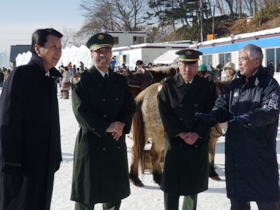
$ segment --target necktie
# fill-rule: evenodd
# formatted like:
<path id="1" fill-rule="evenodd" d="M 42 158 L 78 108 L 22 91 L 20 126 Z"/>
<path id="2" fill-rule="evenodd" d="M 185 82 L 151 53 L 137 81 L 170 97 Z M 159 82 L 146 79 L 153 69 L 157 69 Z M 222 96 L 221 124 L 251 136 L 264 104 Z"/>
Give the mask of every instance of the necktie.
<path id="1" fill-rule="evenodd" d="M 106 81 L 108 79 L 108 75 L 109 74 L 105 73 L 104 78 Z"/>

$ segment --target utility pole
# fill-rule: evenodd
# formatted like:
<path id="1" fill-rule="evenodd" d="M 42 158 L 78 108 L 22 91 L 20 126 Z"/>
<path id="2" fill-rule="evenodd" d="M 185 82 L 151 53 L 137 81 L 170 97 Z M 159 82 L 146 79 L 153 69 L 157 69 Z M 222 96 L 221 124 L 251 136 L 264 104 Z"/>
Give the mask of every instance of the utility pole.
<path id="1" fill-rule="evenodd" d="M 239 18 L 241 18 L 242 12 L 242 1 L 240 0 L 236 1 L 238 2 L 237 9 L 238 7 Z"/>
<path id="2" fill-rule="evenodd" d="M 203 12 L 202 1 L 204 0 L 200 0 L 199 10 L 200 12 L 199 11 L 200 15 L 200 27 L 201 37 L 201 41 L 200 41 L 202 44 L 203 40 Z"/>
<path id="3" fill-rule="evenodd" d="M 254 18 L 256 13 L 257 7 L 256 0 L 253 0 L 253 16 Z"/>
<path id="4" fill-rule="evenodd" d="M 215 7 L 216 7 L 214 4 L 213 8 L 212 21 L 212 32 L 213 36 L 214 34 L 215 30 L 214 32 L 215 26 Z"/>

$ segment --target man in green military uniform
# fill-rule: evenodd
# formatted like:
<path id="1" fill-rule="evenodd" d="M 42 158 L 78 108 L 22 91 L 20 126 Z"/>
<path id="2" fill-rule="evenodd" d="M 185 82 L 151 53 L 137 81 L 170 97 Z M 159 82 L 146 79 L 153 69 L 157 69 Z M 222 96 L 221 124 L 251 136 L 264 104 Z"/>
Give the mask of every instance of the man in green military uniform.
<path id="1" fill-rule="evenodd" d="M 211 110 L 214 104 L 215 98 L 215 84 L 208 79 L 197 76 L 199 55 L 203 54 L 198 51 L 190 49 L 182 50 L 176 52 L 179 56 L 178 63 L 179 73 L 173 77 L 166 78 L 162 83 L 162 87 L 158 94 L 159 109 L 163 125 L 165 129 L 165 160 L 161 188 L 164 192 L 165 210 L 174 210 L 178 209 L 180 196 L 184 195 L 183 210 L 195 210 L 197 205 L 197 194 L 208 189 L 208 143 L 210 131 L 210 127 L 203 121 L 196 118 L 195 113 L 199 110 Z"/>
<path id="2" fill-rule="evenodd" d="M 80 129 L 77 136 L 74 154 L 74 161 L 71 200 L 76 201 L 75 210 L 93 210 L 96 203 L 103 203 L 103 209 L 118 210 L 120 207 L 122 199 L 130 195 L 130 191 L 128 171 L 127 150 L 125 139 L 125 134 L 130 131 L 132 118 L 135 110 L 135 102 L 128 85 L 125 77 L 112 71 L 108 68 L 111 60 L 112 54 L 111 49 L 114 43 L 114 39 L 111 35 L 103 33 L 99 33 L 90 38 L 87 45 L 91 52 L 91 56 L 94 63 L 93 67 L 81 74 L 80 79 L 77 78 L 72 86 L 72 97 L 73 111 L 77 120 L 80 125 Z"/>

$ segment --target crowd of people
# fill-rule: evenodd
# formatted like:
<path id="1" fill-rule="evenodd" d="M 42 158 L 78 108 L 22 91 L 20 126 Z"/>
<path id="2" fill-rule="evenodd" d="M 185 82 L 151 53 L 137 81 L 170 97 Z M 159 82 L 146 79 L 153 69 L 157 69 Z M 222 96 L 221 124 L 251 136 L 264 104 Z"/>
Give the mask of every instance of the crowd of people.
<path id="1" fill-rule="evenodd" d="M 1 89 L 4 85 L 4 84 L 8 77 L 11 71 L 11 70 L 4 67 L 2 68 L 0 68 L 0 87 Z"/>
<path id="2" fill-rule="evenodd" d="M 85 67 L 82 61 L 80 61 L 80 66 L 76 68 L 76 64 L 73 64 L 73 66 L 71 61 L 65 66 L 61 65 L 59 68 L 60 74 L 61 72 L 62 77 L 58 78 L 57 82 L 61 90 L 60 93 L 61 91 L 60 99 L 69 99 L 69 94 L 70 88 L 73 78 L 77 77 L 78 76 L 85 71 L 89 70 Z"/>
<path id="3" fill-rule="evenodd" d="M 134 99 L 124 76 L 112 70 L 112 48 L 115 40 L 111 35 L 104 33 L 97 33 L 90 38 L 87 43 L 94 64 L 89 70 L 80 62 L 80 69 L 70 62 L 65 66 L 61 66 L 58 71 L 55 67 L 62 54 L 61 33 L 51 28 L 36 30 L 32 35 L 32 57 L 29 63 L 15 68 L 10 74 L 3 88 L 0 101 L 0 210 L 50 210 L 55 171 L 59 170 L 62 159 L 60 139 L 60 130 L 57 91 L 57 83 L 59 83 L 63 97 L 68 98 L 70 87 L 72 91 L 72 104 L 73 112 L 79 125 L 74 152 L 71 198 L 75 203 L 75 210 L 93 210 L 96 203 L 103 203 L 103 210 L 120 210 L 122 200 L 130 195 L 127 153 L 125 134 L 130 132 L 132 120 L 136 107 Z M 228 128 L 225 139 L 225 167 L 227 195 L 231 203 L 231 210 L 249 210 L 251 201 L 257 202 L 259 210 L 279 210 L 280 202 L 279 176 L 276 149 L 276 140 L 279 117 L 280 88 L 278 83 L 262 65 L 263 55 L 260 47 L 250 44 L 243 47 L 240 51 L 237 73 L 235 64 L 231 62 L 225 64 L 223 69 L 226 73 L 224 80 L 232 80 L 230 86 L 215 99 L 216 89 L 212 77 L 221 72 L 216 72 L 206 64 L 199 65 L 198 61 L 202 54 L 199 50 L 186 49 L 177 51 L 179 73 L 174 76 L 163 79 L 159 85 L 158 102 L 159 110 L 165 132 L 165 160 L 160 188 L 163 192 L 165 210 L 177 210 L 179 206 L 179 197 L 184 196 L 183 210 L 197 210 L 198 194 L 208 189 L 208 144 L 211 127 L 218 123 L 228 122 Z M 137 60 L 134 74 L 142 74 L 146 71 L 142 60 Z"/>

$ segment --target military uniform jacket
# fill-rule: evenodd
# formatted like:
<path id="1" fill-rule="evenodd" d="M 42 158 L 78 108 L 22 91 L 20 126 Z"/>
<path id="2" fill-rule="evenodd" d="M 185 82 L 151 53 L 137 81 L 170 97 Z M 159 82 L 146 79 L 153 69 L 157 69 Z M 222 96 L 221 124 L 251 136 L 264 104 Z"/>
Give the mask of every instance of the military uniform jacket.
<path id="1" fill-rule="evenodd" d="M 187 86 L 181 75 L 179 74 L 167 79 L 164 83 L 158 95 L 159 110 L 165 131 L 166 153 L 161 188 L 164 192 L 180 195 L 186 195 L 195 194 L 208 189 L 208 144 L 210 129 L 205 122 L 196 118 L 194 113 L 198 112 L 209 113 L 214 105 L 215 97 L 215 86 L 213 82 L 196 75 L 191 84 Z M 188 145 L 177 135 L 182 132 L 196 132 L 200 137 L 194 145 Z"/>
<path id="2" fill-rule="evenodd" d="M 35 54 L 33 54 L 30 62 L 26 65 L 20 66 L 12 70 L 3 88 L 0 101 L 0 146 L 0 210 L 13 210 L 17 209 L 24 210 L 49 210 L 51 201 L 54 177 L 54 173 L 59 169 L 61 160 L 60 130 L 59 119 L 56 80 L 62 75 L 54 68 L 49 70 L 50 77 L 46 76 L 46 72 L 43 67 L 40 58 Z M 21 174 L 17 175 L 8 175 L 2 172 L 2 168 L 5 163 L 16 163 L 21 164 Z"/>
<path id="3" fill-rule="evenodd" d="M 74 154 L 74 163 L 72 189 L 71 199 L 86 204 L 94 204 L 120 200 L 130 195 L 130 190 L 128 172 L 127 149 L 125 141 L 125 134 L 130 132 L 132 118 L 135 111 L 135 102 L 124 76 L 114 73 L 110 71 L 107 83 L 95 67 L 81 74 L 80 81 L 76 84 L 72 84 L 72 101 L 74 114 L 77 120 L 80 125 L 80 129 L 77 136 Z M 123 134 L 117 142 L 113 137 L 111 133 L 105 133 L 111 122 L 119 121 L 125 124 Z"/>

